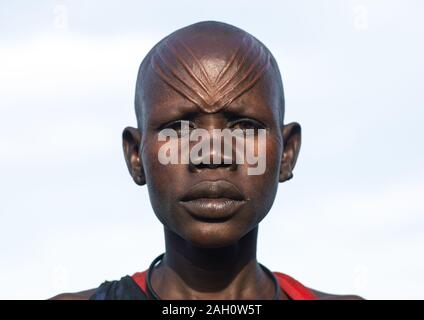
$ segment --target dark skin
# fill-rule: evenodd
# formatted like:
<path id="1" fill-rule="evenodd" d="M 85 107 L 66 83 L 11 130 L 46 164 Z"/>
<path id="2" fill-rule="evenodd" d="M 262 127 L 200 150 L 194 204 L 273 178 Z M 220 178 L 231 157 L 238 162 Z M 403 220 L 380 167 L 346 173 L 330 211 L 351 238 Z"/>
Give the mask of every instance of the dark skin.
<path id="1" fill-rule="evenodd" d="M 219 23 L 207 22 L 183 29 L 171 35 L 165 48 L 174 56 L 164 56 L 163 51 L 164 44 L 160 44 L 150 52 L 146 63 L 141 67 L 138 82 L 139 94 L 136 103 L 140 107 L 138 128 L 126 127 L 123 133 L 123 146 L 125 159 L 131 176 L 137 185 L 147 185 L 152 206 L 157 217 L 164 227 L 165 243 L 165 257 L 152 274 L 152 286 L 161 299 L 272 299 L 275 290 L 272 280 L 259 265 L 256 256 L 258 227 L 269 211 L 274 201 L 278 185 L 292 178 L 301 143 L 301 126 L 295 122 L 283 124 L 284 102 L 280 76 L 272 57 L 257 40 L 247 34 L 245 43 L 239 40 L 245 33 L 239 29 Z M 182 120 L 189 121 L 192 127 L 208 129 L 266 129 L 266 169 L 263 175 L 247 175 L 248 164 L 224 163 L 212 165 L 204 163 L 175 164 L 163 165 L 158 161 L 158 152 L 164 142 L 158 140 L 159 131 L 164 128 L 177 128 Z M 190 188 L 202 182 L 207 184 L 216 181 L 224 181 L 236 189 L 242 198 L 240 207 L 233 213 L 218 219 L 210 219 L 201 213 L 193 215 L 185 204 L 184 198 Z M 51 299 L 87 299 L 94 293 L 94 289 L 76 293 L 59 295 Z M 319 299 L 361 299 L 352 295 L 332 295 L 313 290 Z M 193 82 L 189 89 L 182 87 L 175 78 L 185 78 L 183 82 Z M 190 54 L 177 50 L 182 42 L 190 48 Z M 193 68 L 189 71 L 174 61 L 183 61 Z M 241 47 L 247 56 L 230 55 Z M 241 72 L 246 72 L 246 81 L 235 81 Z M 287 294 L 281 293 L 281 300 L 288 299 Z M 234 85 L 218 85 L 233 81 Z M 253 47 L 244 48 L 246 42 Z"/>

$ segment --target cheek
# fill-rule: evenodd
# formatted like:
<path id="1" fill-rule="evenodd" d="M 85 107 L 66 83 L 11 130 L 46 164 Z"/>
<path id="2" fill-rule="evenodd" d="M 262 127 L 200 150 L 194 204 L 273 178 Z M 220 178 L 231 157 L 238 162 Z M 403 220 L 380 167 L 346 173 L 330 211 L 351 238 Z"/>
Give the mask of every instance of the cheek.
<path id="1" fill-rule="evenodd" d="M 262 217 L 269 211 L 274 201 L 278 187 L 279 180 L 280 160 L 280 154 L 281 150 L 280 146 L 275 139 L 269 138 L 271 139 L 267 139 L 266 148 L 266 166 L 265 171 L 262 175 L 252 176 L 246 176 L 251 181 L 245 185 L 251 186 L 250 194 L 251 194 L 255 211 Z"/>
<path id="2" fill-rule="evenodd" d="M 163 171 L 157 155 L 158 150 L 158 146 L 154 143 L 146 142 L 143 151 L 142 158 L 143 162 L 143 166 L 146 177 L 146 181 L 148 188 L 160 191 L 161 185 L 164 183 L 160 182 L 166 177 L 162 175 Z M 151 141 L 151 138 L 148 138 L 147 141 Z"/>
<path id="3" fill-rule="evenodd" d="M 170 211 L 170 206 L 181 192 L 181 183 L 184 171 L 182 165 L 164 165 L 159 162 L 158 155 L 160 144 L 155 141 L 153 137 L 148 141 L 153 141 L 144 146 L 142 157 L 147 186 L 152 206 L 156 213 L 162 215 L 166 212 Z"/>
<path id="4" fill-rule="evenodd" d="M 269 177 L 267 178 L 272 178 L 272 177 L 276 179 L 276 183 L 278 184 L 279 173 L 281 161 L 281 158 L 282 150 L 280 145 L 276 139 L 272 137 L 271 138 L 267 139 L 266 148 L 266 169 L 265 174 Z"/>
<path id="5" fill-rule="evenodd" d="M 273 185 L 274 181 L 278 182 L 281 156 L 280 157 L 282 151 L 278 139 L 268 134 L 265 140 L 260 140 L 256 139 L 254 142 L 248 141 L 249 147 L 246 146 L 246 159 L 248 159 L 243 166 L 242 172 L 249 178 L 257 177 L 260 180 L 266 180 Z M 248 167 L 257 169 L 262 168 L 261 170 L 251 170 L 249 175 Z M 252 150 L 251 145 L 255 145 Z M 253 159 L 255 160 L 252 164 Z"/>

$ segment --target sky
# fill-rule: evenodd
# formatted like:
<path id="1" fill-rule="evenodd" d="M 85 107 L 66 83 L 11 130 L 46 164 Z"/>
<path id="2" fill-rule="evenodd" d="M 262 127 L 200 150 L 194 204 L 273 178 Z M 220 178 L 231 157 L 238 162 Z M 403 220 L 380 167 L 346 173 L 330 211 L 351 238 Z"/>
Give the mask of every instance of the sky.
<path id="1" fill-rule="evenodd" d="M 0 299 L 44 299 L 63 292 L 73 292 L 97 287 L 105 280 L 112 280 L 146 269 L 152 260 L 164 251 L 163 228 L 151 209 L 146 187 L 138 187 L 130 177 L 123 157 L 121 135 L 126 126 L 136 126 L 133 100 L 138 66 L 149 49 L 165 36 L 179 28 L 203 20 L 223 21 L 244 29 L 262 41 L 276 57 L 284 82 L 286 102 L 286 122 L 297 121 L 302 125 L 302 146 L 292 180 L 280 185 L 274 206 L 259 228 L 258 260 L 270 269 L 287 273 L 313 289 L 338 294 L 357 294 L 369 299 L 424 299 L 424 214 L 423 126 L 424 24 L 422 19 L 424 2 L 417 0 L 370 0 L 194 1 L 10 1 L 0 0 L 0 267 Z"/>

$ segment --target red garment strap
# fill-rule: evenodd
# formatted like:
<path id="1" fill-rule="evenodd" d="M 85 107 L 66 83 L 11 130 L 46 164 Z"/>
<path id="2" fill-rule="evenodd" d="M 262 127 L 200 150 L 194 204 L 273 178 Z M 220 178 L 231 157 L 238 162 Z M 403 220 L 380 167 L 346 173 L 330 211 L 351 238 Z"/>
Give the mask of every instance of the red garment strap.
<path id="1" fill-rule="evenodd" d="M 293 278 L 285 274 L 278 272 L 273 272 L 278 281 L 281 288 L 291 299 L 296 300 L 315 300 L 316 298 L 315 294 L 309 289 Z"/>
<path id="2" fill-rule="evenodd" d="M 304 286 L 299 282 L 293 278 L 285 274 L 278 272 L 273 272 L 278 281 L 281 288 L 291 299 L 296 300 L 315 300 L 316 298 L 312 291 Z M 135 273 L 132 278 L 145 294 L 147 291 L 146 286 L 147 288 L 146 282 L 147 270 Z"/>
<path id="3" fill-rule="evenodd" d="M 146 280 L 147 272 L 149 270 L 146 270 L 142 272 L 136 272 L 136 273 L 132 275 L 132 278 L 137 284 L 144 293 L 148 292 L 147 291 L 147 284 Z"/>

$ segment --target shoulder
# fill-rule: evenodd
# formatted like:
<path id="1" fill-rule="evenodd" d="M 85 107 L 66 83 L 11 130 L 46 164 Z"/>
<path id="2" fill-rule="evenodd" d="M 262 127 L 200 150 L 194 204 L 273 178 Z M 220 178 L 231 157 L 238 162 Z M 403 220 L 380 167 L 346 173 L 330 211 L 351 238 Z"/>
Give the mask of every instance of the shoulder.
<path id="1" fill-rule="evenodd" d="M 366 300 L 362 297 L 357 295 L 349 294 L 342 294 L 342 295 L 326 293 L 324 292 L 309 288 L 308 288 L 317 298 L 317 300 Z"/>
<path id="2" fill-rule="evenodd" d="M 55 296 L 48 299 L 49 300 L 89 300 L 92 295 L 96 292 L 96 289 L 88 289 L 90 290 L 86 290 L 74 293 L 65 293 L 59 294 Z"/>
<path id="3" fill-rule="evenodd" d="M 104 281 L 98 288 L 94 289 L 87 290 L 75 293 L 66 293 L 60 294 L 49 299 L 50 300 L 146 300 L 147 298 L 145 293 L 138 285 L 131 276 L 126 275 L 119 280 L 108 281 Z"/>
<path id="4" fill-rule="evenodd" d="M 278 272 L 273 272 L 279 282 L 282 289 L 284 291 L 293 299 L 320 300 L 363 300 L 365 299 L 357 295 L 349 294 L 345 294 L 341 295 L 333 294 L 328 293 L 313 289 L 304 285 L 294 278 L 284 273 Z"/>

